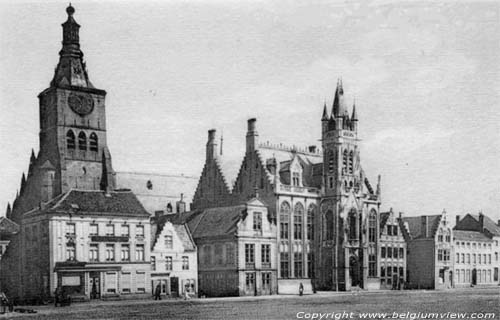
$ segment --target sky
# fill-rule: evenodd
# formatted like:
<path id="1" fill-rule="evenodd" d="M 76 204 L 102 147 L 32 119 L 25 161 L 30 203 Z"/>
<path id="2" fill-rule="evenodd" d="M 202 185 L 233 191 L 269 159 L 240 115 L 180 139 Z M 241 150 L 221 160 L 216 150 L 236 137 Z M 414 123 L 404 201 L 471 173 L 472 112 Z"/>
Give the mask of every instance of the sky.
<path id="1" fill-rule="evenodd" d="M 199 176 L 204 165 L 207 130 L 214 128 L 224 139 L 224 158 L 238 164 L 244 155 L 247 118 L 256 117 L 260 140 L 302 147 L 320 143 L 321 115 L 324 102 L 331 106 L 337 79 L 342 78 L 346 100 L 350 106 L 355 99 L 358 116 L 362 166 L 374 185 L 379 173 L 382 177 L 382 210 L 392 209 L 407 215 L 439 214 L 445 209 L 451 215 L 482 212 L 495 220 L 500 219 L 500 2 L 430 1 L 184 1 L 73 1 L 75 20 L 81 25 L 80 40 L 90 79 L 97 88 L 106 90 L 107 136 L 115 170 L 180 174 Z M 38 94 L 48 87 L 57 63 L 62 37 L 61 25 L 66 19 L 66 1 L 0 1 L 0 180 L 0 214 L 4 213 L 7 203 L 13 201 L 23 172 L 27 172 L 31 148 L 38 152 Z"/>

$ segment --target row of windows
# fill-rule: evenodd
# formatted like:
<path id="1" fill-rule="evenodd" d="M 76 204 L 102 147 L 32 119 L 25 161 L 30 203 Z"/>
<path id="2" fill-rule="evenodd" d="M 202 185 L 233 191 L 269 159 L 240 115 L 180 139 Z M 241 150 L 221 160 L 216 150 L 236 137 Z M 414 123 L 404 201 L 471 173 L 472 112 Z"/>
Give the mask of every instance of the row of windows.
<path id="1" fill-rule="evenodd" d="M 398 236 L 398 226 L 396 225 L 386 225 L 385 229 L 388 236 Z"/>
<path id="2" fill-rule="evenodd" d="M 115 256 L 115 244 L 106 244 L 105 249 L 105 256 L 103 261 L 99 255 L 99 244 L 90 244 L 89 249 L 89 262 L 108 261 L 116 261 Z M 75 243 L 68 243 L 66 246 L 66 260 L 72 261 L 76 260 L 76 247 Z M 120 247 L 120 261 L 130 261 L 130 244 L 121 244 Z M 135 246 L 135 261 L 145 261 L 145 248 L 143 244 L 139 244 Z"/>
<path id="3" fill-rule="evenodd" d="M 285 201 L 280 205 L 280 239 L 289 239 L 289 233 L 291 214 L 291 207 L 289 203 Z M 294 208 L 293 217 L 293 238 L 298 240 L 303 239 L 303 221 L 304 207 L 301 203 L 297 203 Z M 308 240 L 314 239 L 314 214 L 316 207 L 313 203 L 309 207 L 307 214 L 307 230 L 306 235 Z"/>
<path id="4" fill-rule="evenodd" d="M 438 242 L 443 242 L 443 239 L 445 239 L 445 242 L 451 242 L 451 231 L 448 229 L 446 232 L 446 234 L 444 234 L 443 229 L 440 229 L 438 233 Z"/>
<path id="5" fill-rule="evenodd" d="M 498 270 L 499 269 L 495 268 L 495 273 L 494 271 L 492 280 L 492 270 L 477 270 L 475 269 L 471 271 L 470 269 L 464 270 L 466 269 L 455 269 L 455 278 L 457 283 L 479 283 L 498 282 Z"/>
<path id="6" fill-rule="evenodd" d="M 245 290 L 248 292 L 254 292 L 255 288 L 256 278 L 256 274 L 252 272 L 247 272 L 245 278 Z M 269 272 L 264 272 L 261 274 L 262 280 L 262 288 L 263 290 L 267 290 L 271 288 L 271 273 Z"/>
<path id="7" fill-rule="evenodd" d="M 218 243 L 213 246 L 213 254 L 211 245 L 204 245 L 201 250 L 201 260 L 205 266 L 214 265 L 233 265 L 235 262 L 235 250 L 233 244 L 229 243 L 225 244 Z M 225 248 L 225 254 L 223 253 Z"/>
<path id="8" fill-rule="evenodd" d="M 255 266 L 255 245 L 253 244 L 245 244 L 245 263 L 247 267 L 254 266 Z M 270 267 L 271 261 L 271 245 L 269 244 L 262 244 L 261 247 L 261 262 L 262 266 L 266 266 Z"/>
<path id="9" fill-rule="evenodd" d="M 401 267 L 393 266 L 394 267 L 388 266 L 389 267 L 382 266 L 380 272 L 380 277 L 383 278 L 387 277 L 388 279 L 392 279 L 392 278 L 394 275 L 402 277 L 404 276 L 404 267 L 399 266 Z"/>
<path id="10" fill-rule="evenodd" d="M 477 256 L 474 252 L 472 255 L 472 264 L 490 264 L 492 263 L 491 254 L 477 254 Z M 467 253 L 468 254 L 460 253 L 456 253 L 456 263 L 465 263 L 470 264 L 471 262 L 471 254 Z M 498 261 L 498 252 L 496 252 L 495 255 L 495 261 L 499 262 Z"/>
<path id="11" fill-rule="evenodd" d="M 76 223 L 66 223 L 66 235 L 72 236 L 76 236 Z M 119 226 L 119 231 L 118 235 L 125 236 L 130 236 L 130 225 L 124 224 Z M 115 224 L 107 224 L 105 227 L 105 234 L 108 236 L 113 236 L 117 235 L 115 231 Z M 99 234 L 99 225 L 94 223 L 89 225 L 89 235 L 94 236 Z M 144 225 L 135 225 L 135 232 L 136 236 L 140 237 L 144 237 Z"/>
<path id="12" fill-rule="evenodd" d="M 351 174 L 354 172 L 354 152 L 351 150 L 349 153 L 346 148 L 343 152 L 342 163 L 343 172 Z M 335 171 L 335 153 L 332 149 L 329 154 L 328 159 L 328 169 L 329 173 L 334 173 Z"/>
<path id="13" fill-rule="evenodd" d="M 165 259 L 165 270 L 170 271 L 168 270 L 173 270 L 173 257 L 171 256 L 166 256 Z M 182 265 L 182 270 L 189 270 L 189 257 L 187 256 L 182 256 L 182 261 L 181 259 Z M 157 269 L 156 257 L 155 256 L 151 256 L 151 263 L 152 271 L 156 271 Z"/>
<path id="14" fill-rule="evenodd" d="M 85 132 L 81 131 L 78 135 L 78 149 L 83 151 L 87 151 L 87 147 L 90 151 L 98 152 L 98 138 L 96 133 L 92 132 L 88 139 L 88 145 L 87 142 L 87 137 Z M 76 149 L 76 136 L 72 130 L 68 130 L 66 137 L 67 149 L 72 150 Z"/>
<path id="15" fill-rule="evenodd" d="M 298 278 L 302 278 L 304 275 L 309 278 L 313 277 L 314 261 L 314 257 L 312 252 L 307 253 L 307 274 L 304 273 L 304 267 L 302 255 L 302 252 L 294 252 L 293 255 L 294 260 L 293 264 L 294 268 L 293 277 Z M 290 263 L 289 258 L 289 252 L 280 252 L 280 274 L 281 278 L 288 278 L 291 276 L 289 267 Z"/>
<path id="16" fill-rule="evenodd" d="M 492 244 L 490 243 L 486 244 L 488 243 L 481 244 L 481 243 L 472 242 L 472 249 L 481 249 L 482 246 L 485 250 L 487 248 L 491 249 L 492 248 Z M 456 247 L 459 248 L 461 248 L 460 247 L 469 249 L 471 248 L 471 244 L 470 242 L 464 243 L 466 242 L 461 242 L 457 241 L 456 243 Z M 495 241 L 495 245 L 498 246 L 498 241 Z"/>
<path id="17" fill-rule="evenodd" d="M 404 248 L 400 248 L 394 247 L 395 248 L 387 247 L 381 247 L 381 258 L 389 258 L 400 259 L 404 259 Z"/>

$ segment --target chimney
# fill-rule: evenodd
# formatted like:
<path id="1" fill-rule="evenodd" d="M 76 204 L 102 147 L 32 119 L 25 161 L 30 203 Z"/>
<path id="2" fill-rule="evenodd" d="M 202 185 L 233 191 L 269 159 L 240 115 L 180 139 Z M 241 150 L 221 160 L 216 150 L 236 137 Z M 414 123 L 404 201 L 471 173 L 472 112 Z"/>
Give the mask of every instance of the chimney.
<path id="1" fill-rule="evenodd" d="M 316 153 L 316 146 L 314 145 L 312 145 L 308 147 L 309 152 L 312 153 Z"/>
<path id="2" fill-rule="evenodd" d="M 217 156 L 217 143 L 215 137 L 216 133 L 216 129 L 212 129 L 208 131 L 208 140 L 206 146 L 206 160 L 212 160 L 216 158 Z"/>
<path id="3" fill-rule="evenodd" d="M 456 226 L 458 226 L 460 221 L 460 215 L 456 215 Z"/>
<path id="4" fill-rule="evenodd" d="M 153 214 L 155 214 L 155 218 L 157 219 L 164 215 L 164 211 L 162 210 L 158 210 Z"/>
<path id="5" fill-rule="evenodd" d="M 423 233 L 426 239 L 428 236 L 428 218 L 425 214 L 424 216 L 421 216 L 421 226 Z"/>
<path id="6" fill-rule="evenodd" d="M 482 212 L 479 212 L 479 224 L 480 230 L 478 231 L 483 232 L 484 228 L 484 216 Z"/>
<path id="7" fill-rule="evenodd" d="M 181 197 L 179 201 L 176 202 L 176 212 L 179 214 L 184 213 L 186 210 L 186 205 L 184 201 L 183 200 L 183 193 L 181 193 Z"/>
<path id="8" fill-rule="evenodd" d="M 255 151 L 258 146 L 258 134 L 256 130 L 256 118 L 252 118 L 247 121 L 248 125 L 248 130 L 246 136 L 246 152 L 249 153 Z"/>
<path id="9" fill-rule="evenodd" d="M 266 166 L 267 170 L 272 174 L 270 175 L 274 175 L 276 171 L 276 160 L 275 158 L 271 158 L 266 160 Z"/>

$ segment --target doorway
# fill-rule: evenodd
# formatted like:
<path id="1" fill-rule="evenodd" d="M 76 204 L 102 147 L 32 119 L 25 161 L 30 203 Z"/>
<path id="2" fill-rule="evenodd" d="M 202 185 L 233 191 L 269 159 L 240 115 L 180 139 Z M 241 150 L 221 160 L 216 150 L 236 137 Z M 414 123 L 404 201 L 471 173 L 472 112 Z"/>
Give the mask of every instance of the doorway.
<path id="1" fill-rule="evenodd" d="M 89 276 L 90 286 L 90 299 L 100 299 L 100 273 L 98 272 L 90 272 Z"/>
<path id="2" fill-rule="evenodd" d="M 179 295 L 179 278 L 177 277 L 171 277 L 170 280 L 170 292 L 173 298 L 174 297 L 178 297 Z"/>
<path id="3" fill-rule="evenodd" d="M 472 285 L 476 285 L 477 283 L 477 270 L 474 268 L 472 271 Z"/>
<path id="4" fill-rule="evenodd" d="M 350 265 L 349 272 L 351 281 L 351 285 L 352 287 L 361 285 L 360 284 L 360 277 L 359 262 L 357 257 L 355 256 L 351 256 L 349 260 L 349 267 Z"/>

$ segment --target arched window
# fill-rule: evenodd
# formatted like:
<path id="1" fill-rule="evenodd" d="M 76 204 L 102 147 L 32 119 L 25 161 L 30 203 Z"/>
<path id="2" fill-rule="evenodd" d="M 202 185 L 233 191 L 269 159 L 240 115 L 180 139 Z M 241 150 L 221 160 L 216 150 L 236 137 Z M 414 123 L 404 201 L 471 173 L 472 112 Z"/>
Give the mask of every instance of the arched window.
<path id="1" fill-rule="evenodd" d="M 69 130 L 66 135 L 67 143 L 67 149 L 75 149 L 76 145 L 75 140 L 75 135 L 72 130 Z"/>
<path id="2" fill-rule="evenodd" d="M 334 217 L 333 212 L 332 210 L 328 210 L 325 215 L 326 225 L 326 240 L 333 240 L 334 230 Z"/>
<path id="3" fill-rule="evenodd" d="M 343 169 L 346 173 L 347 172 L 348 158 L 348 151 L 345 149 L 343 153 Z"/>
<path id="4" fill-rule="evenodd" d="M 307 239 L 310 240 L 314 240 L 314 218 L 316 207 L 314 204 L 311 204 L 308 209 L 307 216 Z"/>
<path id="5" fill-rule="evenodd" d="M 90 151 L 98 151 L 98 139 L 97 135 L 93 132 L 92 132 L 89 138 L 89 147 Z"/>
<path id="6" fill-rule="evenodd" d="M 351 175 L 354 171 L 354 155 L 353 151 L 350 151 L 349 158 L 349 173 L 351 173 Z"/>
<path id="7" fill-rule="evenodd" d="M 283 239 L 287 239 L 289 238 L 289 234 L 290 214 L 291 208 L 289 203 L 285 201 L 281 204 L 280 209 L 280 238 Z"/>
<path id="8" fill-rule="evenodd" d="M 87 150 L 87 139 L 85 134 L 83 131 L 79 133 L 78 138 L 78 144 L 79 150 Z"/>
<path id="9" fill-rule="evenodd" d="M 302 239 L 303 217 L 304 210 L 304 206 L 300 203 L 296 203 L 295 207 L 294 208 L 294 239 Z"/>
<path id="10" fill-rule="evenodd" d="M 356 240 L 357 238 L 357 217 L 356 209 L 352 208 L 354 209 L 351 209 L 348 215 L 349 235 L 349 240 Z"/>
<path id="11" fill-rule="evenodd" d="M 376 238 L 377 220 L 376 211 L 372 209 L 370 212 L 369 217 L 369 242 L 374 243 L 376 242 Z"/>

